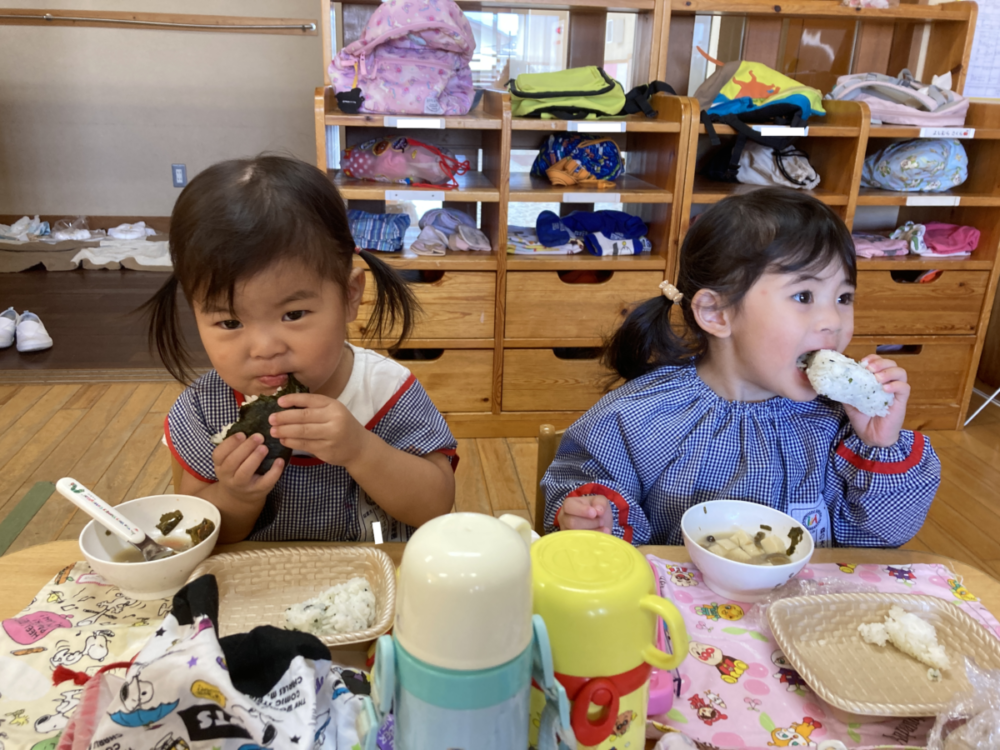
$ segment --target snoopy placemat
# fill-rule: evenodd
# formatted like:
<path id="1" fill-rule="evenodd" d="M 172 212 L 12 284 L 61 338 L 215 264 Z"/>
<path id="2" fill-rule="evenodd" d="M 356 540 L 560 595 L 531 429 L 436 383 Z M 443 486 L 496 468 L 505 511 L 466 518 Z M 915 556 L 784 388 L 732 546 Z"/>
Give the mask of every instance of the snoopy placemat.
<path id="1" fill-rule="evenodd" d="M 51 675 L 59 665 L 91 676 L 106 664 L 132 660 L 170 610 L 170 601 L 166 599 L 143 601 L 131 599 L 91 570 L 87 563 L 79 562 L 63 569 L 47 584 L 20 614 L 0 622 L 0 748 L 23 748 L 27 750 L 51 750 L 79 704 L 82 688 L 69 681 L 55 686 Z"/>

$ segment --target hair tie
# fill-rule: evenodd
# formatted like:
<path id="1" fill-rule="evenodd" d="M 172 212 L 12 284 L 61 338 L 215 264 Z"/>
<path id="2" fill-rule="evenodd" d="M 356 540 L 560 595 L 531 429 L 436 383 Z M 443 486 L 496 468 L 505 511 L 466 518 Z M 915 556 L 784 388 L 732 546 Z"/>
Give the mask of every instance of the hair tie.
<path id="1" fill-rule="evenodd" d="M 354 249 L 354 253 L 360 255 L 361 253 L 362 252 L 360 248 L 356 246 Z"/>
<path id="2" fill-rule="evenodd" d="M 678 303 L 683 299 L 684 295 L 672 284 L 668 281 L 664 281 L 659 284 L 659 288 L 664 296 L 672 302 L 674 303 Z"/>

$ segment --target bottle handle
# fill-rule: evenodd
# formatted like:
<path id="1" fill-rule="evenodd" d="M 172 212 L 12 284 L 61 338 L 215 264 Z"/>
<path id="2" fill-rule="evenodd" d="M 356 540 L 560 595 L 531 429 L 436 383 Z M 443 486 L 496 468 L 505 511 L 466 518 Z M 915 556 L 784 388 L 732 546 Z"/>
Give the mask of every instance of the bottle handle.
<path id="1" fill-rule="evenodd" d="M 670 634 L 672 649 L 672 653 L 668 654 L 650 643 L 643 650 L 643 657 L 645 661 L 658 669 L 667 671 L 677 668 L 687 655 L 688 645 L 689 640 L 682 616 L 674 604 L 661 596 L 646 595 L 639 602 L 639 608 L 655 613 L 662 619 Z"/>
<path id="2" fill-rule="evenodd" d="M 540 721 L 538 740 L 538 750 L 576 750 L 577 743 L 571 724 L 570 703 L 564 687 L 555 677 L 549 638 L 543 618 L 536 613 L 532 618 L 534 636 L 532 644 L 532 678 L 544 695 L 545 704 Z"/>

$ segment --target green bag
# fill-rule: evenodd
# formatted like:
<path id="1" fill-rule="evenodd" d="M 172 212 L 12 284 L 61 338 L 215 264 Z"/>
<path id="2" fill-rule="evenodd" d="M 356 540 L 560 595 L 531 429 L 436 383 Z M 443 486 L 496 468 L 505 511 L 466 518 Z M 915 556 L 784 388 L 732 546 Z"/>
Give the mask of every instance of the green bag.
<path id="1" fill-rule="evenodd" d="M 620 115 L 625 105 L 626 98 L 622 85 L 608 76 L 603 69 L 595 65 L 561 71 L 518 75 L 515 80 L 508 82 L 513 116 L 571 120 Z"/>

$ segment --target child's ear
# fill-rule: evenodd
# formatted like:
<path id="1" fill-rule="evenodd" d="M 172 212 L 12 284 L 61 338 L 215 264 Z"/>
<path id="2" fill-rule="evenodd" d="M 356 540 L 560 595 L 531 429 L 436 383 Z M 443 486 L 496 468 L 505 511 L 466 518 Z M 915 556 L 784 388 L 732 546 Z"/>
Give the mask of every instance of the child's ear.
<path id="1" fill-rule="evenodd" d="M 360 306 L 364 293 L 366 282 L 366 277 L 364 269 L 355 268 L 351 270 L 346 290 L 346 320 L 349 324 L 357 319 Z"/>
<path id="2" fill-rule="evenodd" d="M 729 310 L 720 295 L 714 291 L 706 289 L 700 289 L 691 300 L 692 311 L 700 328 L 709 334 L 718 338 L 728 338 L 732 332 Z"/>

